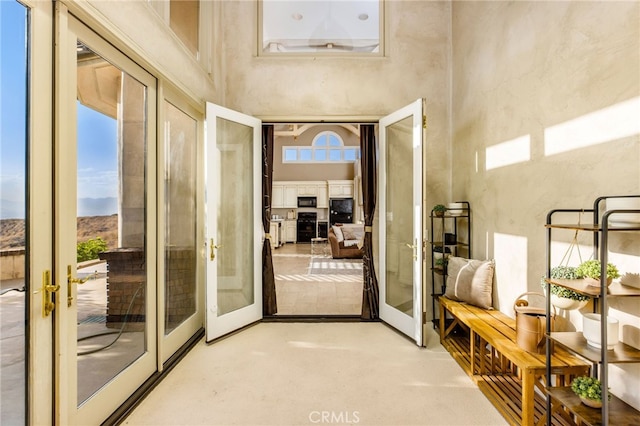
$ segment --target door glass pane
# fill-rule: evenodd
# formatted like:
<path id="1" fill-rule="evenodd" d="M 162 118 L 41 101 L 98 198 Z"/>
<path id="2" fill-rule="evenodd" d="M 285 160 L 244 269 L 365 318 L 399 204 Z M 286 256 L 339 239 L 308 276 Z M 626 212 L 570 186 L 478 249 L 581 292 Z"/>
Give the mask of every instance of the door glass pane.
<path id="1" fill-rule="evenodd" d="M 385 172 L 387 177 L 386 194 L 386 204 L 387 208 L 386 221 L 386 303 L 413 317 L 413 250 L 406 246 L 413 244 L 413 158 L 412 117 L 408 117 L 386 128 L 386 168 Z"/>
<path id="2" fill-rule="evenodd" d="M 165 101 L 165 115 L 167 119 L 165 126 L 166 147 L 165 152 L 166 171 L 165 178 L 165 206 L 166 212 L 165 247 L 165 334 L 167 334 L 196 312 L 196 164 L 197 121 L 170 103 Z"/>
<path id="3" fill-rule="evenodd" d="M 27 87 L 28 63 L 26 54 L 28 10 L 16 1 L 1 1 L 0 6 L 0 115 L 0 157 L 2 173 L 0 184 L 0 348 L 0 424 L 15 425 L 26 424 L 26 383 L 25 376 L 26 348 L 25 323 L 27 323 L 25 289 L 28 284 L 26 278 L 29 250 L 25 236 L 26 203 L 27 133 Z"/>
<path id="4" fill-rule="evenodd" d="M 77 54 L 77 204 L 78 278 L 87 278 L 86 282 L 78 287 L 77 303 L 78 345 L 78 405 L 86 400 L 145 352 L 146 308 L 145 300 L 146 276 L 145 220 L 146 216 L 146 87 L 142 84 L 101 57 L 84 44 L 78 41 Z"/>
<path id="5" fill-rule="evenodd" d="M 223 119 L 217 117 L 217 145 L 220 161 L 220 175 L 225 183 L 220 186 L 217 213 L 218 234 L 215 243 L 220 247 L 216 250 L 218 293 L 218 316 L 223 315 L 254 303 L 254 275 L 253 258 L 254 254 L 253 201 L 253 128 L 245 125 Z"/>

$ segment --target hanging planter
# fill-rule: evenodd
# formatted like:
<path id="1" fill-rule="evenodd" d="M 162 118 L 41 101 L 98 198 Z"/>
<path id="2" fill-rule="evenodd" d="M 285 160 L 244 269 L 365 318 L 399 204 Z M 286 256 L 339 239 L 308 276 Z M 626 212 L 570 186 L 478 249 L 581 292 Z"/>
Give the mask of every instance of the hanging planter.
<path id="1" fill-rule="evenodd" d="M 551 294 L 551 304 L 559 309 L 568 310 L 574 310 L 583 308 L 587 304 L 588 300 L 577 300 L 565 297 L 558 296 L 554 294 Z"/>
<path id="2" fill-rule="evenodd" d="M 600 287 L 601 273 L 601 264 L 600 260 L 587 260 L 578 266 L 575 271 L 578 278 L 583 278 L 588 285 L 596 287 Z M 607 286 L 611 285 L 613 279 L 620 277 L 620 273 L 615 265 L 608 262 L 606 270 L 606 284 Z"/>
<path id="3" fill-rule="evenodd" d="M 551 284 L 550 287 L 550 300 L 553 305 L 559 309 L 568 310 L 573 310 L 582 308 L 587 304 L 589 297 L 562 286 Z M 575 271 L 576 267 L 562 266 L 558 266 L 551 269 L 550 279 L 577 279 Z M 546 292 L 547 284 L 543 277 L 541 285 Z"/>

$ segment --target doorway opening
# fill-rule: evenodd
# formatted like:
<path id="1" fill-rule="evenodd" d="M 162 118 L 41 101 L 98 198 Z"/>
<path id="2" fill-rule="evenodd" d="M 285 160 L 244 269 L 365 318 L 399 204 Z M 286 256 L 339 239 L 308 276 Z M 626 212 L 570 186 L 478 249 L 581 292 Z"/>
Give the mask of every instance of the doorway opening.
<path id="1" fill-rule="evenodd" d="M 360 317 L 362 309 L 363 276 L 362 245 L 364 234 L 360 164 L 360 125 L 356 123 L 275 123 L 274 128 L 274 139 L 271 234 L 272 238 L 272 251 L 278 306 L 277 317 L 305 316 Z"/>

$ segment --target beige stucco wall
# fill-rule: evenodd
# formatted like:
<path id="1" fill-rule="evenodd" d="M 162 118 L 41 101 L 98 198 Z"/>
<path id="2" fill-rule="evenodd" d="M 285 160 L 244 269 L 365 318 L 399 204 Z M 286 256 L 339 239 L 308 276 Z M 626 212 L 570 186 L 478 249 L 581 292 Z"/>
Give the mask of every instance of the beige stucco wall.
<path id="1" fill-rule="evenodd" d="M 596 196 L 640 193 L 640 143 L 637 124 L 631 136 L 622 135 L 619 130 L 640 117 L 640 11 L 638 2 L 453 2 L 453 40 L 452 147 L 453 151 L 452 190 L 455 197 L 470 200 L 473 212 L 474 258 L 496 258 L 496 303 L 501 310 L 511 315 L 514 298 L 526 290 L 541 291 L 540 278 L 545 272 L 545 223 L 547 211 L 556 208 L 590 208 Z M 635 300 L 611 301 L 610 314 L 621 320 L 621 336 L 625 342 L 640 348 L 640 306 Z M 640 409 L 640 365 L 611 366 L 612 391 Z M 617 235 L 609 258 L 623 270 L 639 272 L 640 235 Z M 495 168 L 496 152 L 506 146 L 498 144 L 514 140 L 520 162 Z M 571 234 L 557 234 L 562 241 L 554 244 L 553 262 L 559 262 Z M 573 143 L 591 139 L 602 142 L 551 154 L 550 145 L 566 150 Z M 557 139 L 554 127 L 567 122 L 574 126 L 567 136 Z M 561 313 L 572 322 L 566 326 L 581 329 L 580 312 Z M 583 257 L 590 256 L 590 235 L 581 235 Z M 566 220 L 576 222 L 577 214 Z"/>

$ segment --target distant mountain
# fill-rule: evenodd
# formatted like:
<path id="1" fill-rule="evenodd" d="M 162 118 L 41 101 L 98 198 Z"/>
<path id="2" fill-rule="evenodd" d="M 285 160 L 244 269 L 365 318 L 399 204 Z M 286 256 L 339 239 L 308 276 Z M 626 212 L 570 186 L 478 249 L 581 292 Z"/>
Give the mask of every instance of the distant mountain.
<path id="1" fill-rule="evenodd" d="M 0 219 L 21 219 L 25 217 L 25 207 L 23 203 L 2 199 L 0 202 Z"/>
<path id="2" fill-rule="evenodd" d="M 106 198 L 82 198 L 78 200 L 78 217 L 89 216 L 105 216 L 117 214 L 118 210 L 118 205 L 117 198 L 113 197 Z"/>
<path id="3" fill-rule="evenodd" d="M 85 241 L 99 237 L 104 239 L 110 249 L 116 248 L 118 243 L 118 215 L 110 215 L 108 216 L 78 217 L 77 224 L 77 241 Z M 25 221 L 22 219 L 4 219 L 0 221 L 0 250 L 5 250 L 11 248 L 20 248 L 25 246 Z"/>
<path id="4" fill-rule="evenodd" d="M 119 213 L 118 212 L 118 202 L 116 197 L 108 197 L 106 198 L 82 198 L 78 200 L 77 213 L 78 217 L 89 216 L 107 216 Z M 25 208 L 23 203 L 13 202 L 15 201 L 2 200 L 0 203 L 0 219 L 23 219 L 25 216 Z"/>

